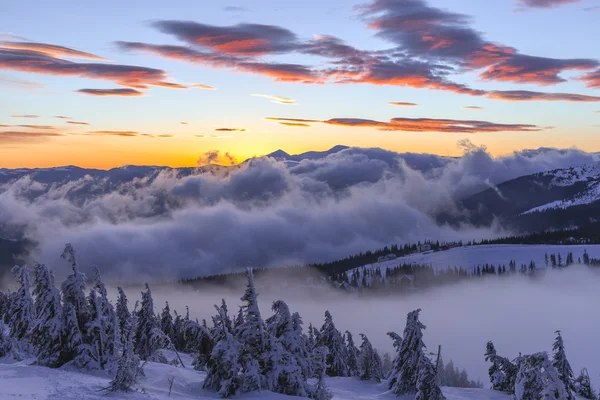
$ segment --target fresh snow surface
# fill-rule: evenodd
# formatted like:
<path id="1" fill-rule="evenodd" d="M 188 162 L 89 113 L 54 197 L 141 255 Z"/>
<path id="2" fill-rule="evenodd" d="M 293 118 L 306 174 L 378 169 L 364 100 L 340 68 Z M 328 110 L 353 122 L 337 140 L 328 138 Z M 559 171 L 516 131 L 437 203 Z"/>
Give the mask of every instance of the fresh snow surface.
<path id="1" fill-rule="evenodd" d="M 435 270 L 457 267 L 461 267 L 468 270 L 487 264 L 508 266 L 510 261 L 515 260 L 518 269 L 521 264 L 528 264 L 533 260 L 538 268 L 545 267 L 545 254 L 561 254 L 564 263 L 568 252 L 572 252 L 575 262 L 581 257 L 586 249 L 591 258 L 600 258 L 600 245 L 479 245 L 453 248 L 445 251 L 417 253 L 387 261 L 367 265 L 350 270 L 346 273 L 351 276 L 354 271 L 358 269 L 360 282 L 364 270 L 380 268 L 383 274 L 389 269 L 405 264 L 431 265 Z"/>
<path id="2" fill-rule="evenodd" d="M 30 365 L 25 361 L 17 362 L 0 358 L 0 400 L 28 399 L 37 400 L 103 400 L 108 399 L 199 400 L 220 398 L 215 392 L 202 390 L 202 383 L 205 376 L 204 372 L 194 371 L 189 364 L 191 361 L 189 356 L 182 355 L 187 368 L 182 368 L 164 364 L 146 363 L 144 367 L 146 377 L 141 379 L 136 392 L 124 393 L 107 393 L 101 389 L 109 385 L 110 379 L 102 372 L 88 372 L 68 367 L 56 369 Z M 389 392 L 385 383 L 365 382 L 355 378 L 328 378 L 327 382 L 334 400 L 366 400 L 389 399 L 412 400 L 414 396 L 396 396 Z M 485 389 L 464 389 L 443 387 L 447 400 L 509 400 L 509 395 Z M 240 399 L 258 399 L 271 400 L 300 399 L 296 397 L 263 391 L 259 393 L 251 393 L 233 397 Z M 171 396 L 168 395 L 169 380 L 172 376 L 174 380 Z"/>
<path id="3" fill-rule="evenodd" d="M 594 202 L 600 200 L 600 165 L 596 164 L 586 165 L 564 169 L 553 170 L 542 173 L 540 175 L 553 177 L 550 183 L 550 186 L 568 187 L 580 182 L 587 182 L 587 188 L 583 192 L 572 198 L 555 201 L 536 207 L 522 213 L 526 214 L 543 211 L 550 209 L 565 209 L 574 206 L 589 204 Z"/>

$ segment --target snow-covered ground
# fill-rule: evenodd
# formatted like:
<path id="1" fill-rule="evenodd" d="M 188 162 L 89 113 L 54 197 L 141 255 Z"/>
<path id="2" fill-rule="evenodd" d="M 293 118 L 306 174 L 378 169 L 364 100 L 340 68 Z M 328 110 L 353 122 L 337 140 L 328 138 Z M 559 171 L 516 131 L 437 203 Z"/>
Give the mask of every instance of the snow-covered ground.
<path id="1" fill-rule="evenodd" d="M 193 370 L 189 365 L 190 359 L 184 355 L 184 363 L 188 362 L 188 369 L 163 364 L 147 363 L 144 368 L 146 377 L 142 379 L 137 387 L 138 392 L 126 393 L 107 393 L 102 389 L 108 385 L 110 379 L 102 372 L 93 374 L 70 368 L 53 369 L 29 365 L 25 362 L 15 362 L 0 358 L 0 400 L 28 399 L 37 400 L 79 400 L 124 399 L 181 400 L 185 399 L 198 400 L 220 398 L 216 393 L 203 390 L 201 386 L 206 373 Z M 336 400 L 412 399 L 408 396 L 397 397 L 387 391 L 386 383 L 364 382 L 354 378 L 328 378 L 327 382 Z M 442 388 L 448 400 L 509 400 L 509 396 L 503 393 L 482 389 Z M 274 400 L 295 399 L 299 398 L 268 392 L 244 394 L 235 398 Z M 169 396 L 169 378 L 174 378 L 171 395 Z"/>
<path id="2" fill-rule="evenodd" d="M 449 267 L 461 267 L 469 270 L 480 265 L 488 264 L 508 266 L 510 261 L 514 260 L 518 266 L 526 264 L 533 260 L 538 268 L 545 267 L 545 254 L 561 254 L 564 263 L 568 252 L 572 252 L 575 262 L 582 257 L 585 249 L 591 258 L 600 258 L 600 245 L 480 245 L 476 246 L 458 247 L 444 251 L 417 253 L 387 261 L 367 265 L 358 268 L 360 274 L 365 269 L 372 269 L 379 268 L 383 271 L 404 264 L 430 265 L 435 269 L 445 269 Z M 350 270 L 347 274 L 351 274 L 355 270 Z"/>

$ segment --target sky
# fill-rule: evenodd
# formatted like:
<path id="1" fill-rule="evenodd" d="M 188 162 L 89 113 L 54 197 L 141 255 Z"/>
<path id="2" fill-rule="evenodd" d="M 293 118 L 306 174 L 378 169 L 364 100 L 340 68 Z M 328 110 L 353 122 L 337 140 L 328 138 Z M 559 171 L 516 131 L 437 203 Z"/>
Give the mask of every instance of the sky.
<path id="1" fill-rule="evenodd" d="M 385 0 L 284 2 L 272 0 L 221 2 L 182 0 L 174 2 L 108 0 L 94 3 L 66 0 L 47 3 L 31 0 L 0 4 L 0 168 L 41 167 L 72 165 L 105 169 L 127 164 L 193 166 L 203 159 L 199 156 L 213 149 L 227 155 L 221 162 L 233 162 L 283 149 L 289 153 L 327 149 L 337 144 L 441 155 L 461 155 L 457 142 L 467 139 L 496 156 L 527 148 L 552 147 L 600 151 L 600 51 L 598 47 L 600 0 Z"/>

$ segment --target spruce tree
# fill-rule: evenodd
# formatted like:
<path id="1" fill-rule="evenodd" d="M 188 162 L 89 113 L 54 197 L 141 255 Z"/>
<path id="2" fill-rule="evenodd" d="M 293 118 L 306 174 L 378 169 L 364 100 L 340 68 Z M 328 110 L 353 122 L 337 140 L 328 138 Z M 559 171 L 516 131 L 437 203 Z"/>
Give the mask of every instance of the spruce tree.
<path id="1" fill-rule="evenodd" d="M 203 386 L 206 389 L 211 389 L 215 390 L 223 397 L 227 397 L 235 395 L 242 384 L 240 357 L 241 353 L 241 345 L 233 336 L 229 330 L 225 321 L 226 316 L 222 314 L 222 308 L 216 308 L 221 311 L 219 316 L 220 320 L 219 326 L 222 331 L 220 335 L 220 339 L 215 345 L 207 365 L 208 369 L 207 374 Z"/>
<path id="2" fill-rule="evenodd" d="M 347 351 L 348 357 L 347 366 L 347 370 L 348 376 L 360 376 L 359 367 L 359 358 L 360 360 L 359 349 L 355 345 L 352 334 L 348 331 L 345 332 Z"/>
<path id="3" fill-rule="evenodd" d="M 122 391 L 126 392 L 131 391 L 133 386 L 136 382 L 138 376 L 141 372 L 140 359 L 134 352 L 134 347 L 135 327 L 137 324 L 134 316 L 129 316 L 123 325 L 121 332 L 126 338 L 123 344 L 123 351 L 117 363 L 117 370 L 115 378 L 111 381 L 108 391 Z"/>
<path id="4" fill-rule="evenodd" d="M 596 394 L 592 388 L 590 378 L 587 369 L 583 368 L 578 376 L 575 381 L 574 385 L 575 389 L 575 393 L 581 397 L 591 400 L 599 400 Z"/>
<path id="5" fill-rule="evenodd" d="M 347 355 L 347 351 L 342 334 L 336 329 L 333 319 L 329 311 L 325 311 L 325 321 L 319 333 L 319 339 L 318 346 L 325 346 L 328 348 L 327 363 L 327 375 L 334 377 L 337 376 L 346 376 Z"/>
<path id="6" fill-rule="evenodd" d="M 34 267 L 34 283 L 33 294 L 35 298 L 34 307 L 36 317 L 32 330 L 32 336 L 31 341 L 36 353 L 38 363 L 45 366 L 54 367 L 59 367 L 64 361 L 61 357 L 63 350 L 63 323 L 62 306 L 60 300 L 60 294 L 54 283 L 54 277 L 52 272 L 43 264 L 36 264 Z"/>
<path id="7" fill-rule="evenodd" d="M 244 321 L 238 328 L 236 333 L 238 340 L 244 344 L 245 351 L 250 355 L 252 359 L 259 359 L 261 354 L 264 352 L 266 343 L 265 334 L 265 324 L 262 318 L 258 304 L 257 295 L 254 283 L 254 279 L 252 269 L 247 269 L 248 284 L 245 293 L 241 299 L 244 303 L 243 308 L 244 313 L 243 317 Z"/>
<path id="8" fill-rule="evenodd" d="M 567 394 L 564 385 L 560 379 L 557 369 L 555 368 L 545 352 L 542 352 L 520 357 L 519 362 L 519 369 L 515 383 L 515 398 L 518 400 L 563 399 L 567 399 Z"/>
<path id="9" fill-rule="evenodd" d="M 510 393 L 514 393 L 515 382 L 519 367 L 504 357 L 498 356 L 491 340 L 486 346 L 485 360 L 492 363 L 492 365 L 489 370 L 490 380 L 492 385 L 492 389 Z M 516 362 L 520 362 L 518 358 Z"/>
<path id="10" fill-rule="evenodd" d="M 423 354 L 419 363 L 419 368 L 417 382 L 417 392 L 415 400 L 445 400 L 445 397 L 437 383 L 435 367 L 429 358 Z"/>
<path id="11" fill-rule="evenodd" d="M 128 309 L 128 300 L 122 288 L 118 286 L 118 297 L 116 305 L 116 314 L 118 321 L 119 326 L 120 340 L 123 345 L 128 341 L 128 337 L 129 333 L 126 330 L 127 326 L 130 322 L 131 314 Z"/>
<path id="12" fill-rule="evenodd" d="M 554 354 L 553 355 L 553 366 L 557 369 L 560 380 L 563 382 L 567 396 L 567 400 L 574 400 L 573 390 L 574 392 L 573 375 L 573 371 L 567 359 L 563 339 L 560 331 L 556 331 L 556 338 L 553 347 Z"/>
<path id="13" fill-rule="evenodd" d="M 168 302 L 169 301 L 165 301 L 165 306 L 162 311 L 161 316 L 160 324 L 162 332 L 168 337 L 171 343 L 175 343 L 175 333 L 173 324 L 173 320 Z"/>
<path id="14" fill-rule="evenodd" d="M 314 373 L 317 379 L 317 382 L 312 392 L 311 398 L 318 400 L 329 400 L 333 397 L 332 395 L 326 386 L 325 381 L 326 371 L 327 367 L 326 363 L 326 359 L 328 351 L 328 347 L 322 346 L 314 349 L 312 353 L 313 360 L 311 364 L 315 366 Z"/>
<path id="15" fill-rule="evenodd" d="M 146 290 L 142 294 L 142 300 L 140 308 L 136 315 L 138 321 L 135 336 L 135 353 L 139 355 L 142 360 L 148 360 L 162 362 L 166 362 L 166 360 L 160 351 L 168 344 L 166 338 L 160 329 L 158 321 L 154 312 L 153 300 L 149 285 L 146 282 L 145 286 Z"/>
<path id="16" fill-rule="evenodd" d="M 400 346 L 396 362 L 388 380 L 388 386 L 396 395 L 407 394 L 412 394 L 417 392 L 417 382 L 419 370 L 419 364 L 424 353 L 423 352 L 426 347 L 422 339 L 423 334 L 422 331 L 425 327 L 419 320 L 419 314 L 421 310 L 419 309 L 408 313 L 406 326 L 404 332 L 404 338 Z"/>
<path id="17" fill-rule="evenodd" d="M 30 291 L 30 278 L 29 269 L 27 265 L 20 266 L 16 265 L 11 269 L 16 279 L 19 284 L 19 288 L 14 297 L 11 301 L 9 313 L 10 317 L 9 321 L 10 331 L 10 336 L 18 341 L 23 341 L 27 339 L 30 331 L 34 323 L 34 315 L 33 302 Z"/>
<path id="18" fill-rule="evenodd" d="M 382 366 L 381 360 L 379 356 L 372 346 L 366 335 L 360 334 L 362 341 L 360 348 L 359 359 L 359 375 L 361 380 L 369 380 L 373 379 L 379 383 L 383 377 Z"/>
<path id="19" fill-rule="evenodd" d="M 69 303 L 73 308 L 78 321 L 78 326 L 80 331 L 83 332 L 85 325 L 88 321 L 89 317 L 88 306 L 86 298 L 86 277 L 81 271 L 80 273 L 75 250 L 71 244 L 66 244 L 61 257 L 71 264 L 73 272 L 61 285 L 61 291 L 63 303 Z"/>

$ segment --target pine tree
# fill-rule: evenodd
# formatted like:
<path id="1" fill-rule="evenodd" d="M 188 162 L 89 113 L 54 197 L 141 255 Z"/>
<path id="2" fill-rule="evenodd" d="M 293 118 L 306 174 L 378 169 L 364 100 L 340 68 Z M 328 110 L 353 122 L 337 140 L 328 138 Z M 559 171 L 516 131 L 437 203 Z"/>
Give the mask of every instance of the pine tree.
<path id="1" fill-rule="evenodd" d="M 258 305 L 257 295 L 254 283 L 254 279 L 252 269 L 247 269 L 248 284 L 245 293 L 241 299 L 244 303 L 244 320 L 243 324 L 239 326 L 236 336 L 240 342 L 244 343 L 245 351 L 250 355 L 252 359 L 259 359 L 259 356 L 264 352 L 266 343 L 265 335 L 265 324 L 262 318 Z"/>
<path id="2" fill-rule="evenodd" d="M 418 309 L 408 313 L 406 326 L 404 332 L 404 338 L 401 343 L 395 364 L 387 384 L 395 395 L 417 393 L 417 383 L 419 368 L 419 364 L 423 355 L 423 351 L 426 347 L 422 340 L 422 330 L 426 328 L 419 320 L 419 313 L 422 310 Z"/>
<path id="3" fill-rule="evenodd" d="M 118 320 L 120 336 L 120 342 L 124 345 L 128 341 L 128 337 L 129 333 L 126 330 L 127 324 L 130 323 L 131 314 L 128 309 L 128 300 L 122 288 L 118 286 L 118 293 L 119 293 L 116 305 L 116 315 Z"/>
<path id="4" fill-rule="evenodd" d="M 346 376 L 347 355 L 347 351 L 342 334 L 336 329 L 332 316 L 329 311 L 325 311 L 325 321 L 319 332 L 319 339 L 318 346 L 325 346 L 328 348 L 327 363 L 327 375 L 334 377 L 335 376 Z"/>
<path id="5" fill-rule="evenodd" d="M 6 333 L 6 329 L 4 323 L 4 322 L 0 317 L 0 358 L 4 357 L 9 354 L 11 350 L 11 346 L 9 338 L 7 334 Z"/>
<path id="6" fill-rule="evenodd" d="M 347 348 L 348 359 L 347 364 L 347 368 L 348 376 L 360 376 L 359 369 L 359 360 L 360 358 L 359 353 L 359 349 L 355 345 L 352 334 L 347 330 L 345 333 Z"/>
<path id="7" fill-rule="evenodd" d="M 18 341 L 28 339 L 29 332 L 34 323 L 34 315 L 33 302 L 30 291 L 30 278 L 29 269 L 27 265 L 13 267 L 12 271 L 16 279 L 19 284 L 19 288 L 11 302 L 9 313 L 10 317 L 9 321 L 10 331 L 10 336 Z"/>
<path id="8" fill-rule="evenodd" d="M 215 390 L 223 397 L 227 397 L 235 395 L 242 385 L 241 368 L 240 362 L 241 346 L 229 331 L 225 320 L 226 316 L 221 313 L 223 309 L 217 307 L 221 312 L 219 316 L 221 320 L 219 326 L 222 331 L 220 335 L 221 339 L 216 344 L 212 352 L 207 366 L 208 370 L 203 386 L 206 389 L 211 389 Z M 255 377 L 260 380 L 259 376 Z M 258 386 L 261 383 L 257 382 Z"/>
<path id="9" fill-rule="evenodd" d="M 167 345 L 167 339 L 160 329 L 154 310 L 152 295 L 148 283 L 145 284 L 146 291 L 142 293 L 142 300 L 140 309 L 136 314 L 138 321 L 135 337 L 135 353 L 139 355 L 142 360 L 154 360 L 160 362 L 166 362 L 166 360 L 160 351 Z"/>
<path id="10" fill-rule="evenodd" d="M 545 352 L 541 352 L 519 358 L 519 369 L 515 383 L 515 396 L 517 400 L 567 399 L 567 394 L 564 385 L 560 379 L 558 372 L 548 358 L 548 356 Z"/>
<path id="11" fill-rule="evenodd" d="M 556 331 L 556 338 L 553 347 L 554 354 L 553 357 L 553 366 L 557 369 L 560 380 L 563 382 L 567 396 L 567 400 L 574 400 L 573 390 L 574 392 L 573 376 L 573 372 L 569 362 L 568 362 L 565 351 L 564 343 L 560 331 Z"/>
<path id="12" fill-rule="evenodd" d="M 366 335 L 360 334 L 362 341 L 360 348 L 359 360 L 360 380 L 369 380 L 373 379 L 379 383 L 383 377 L 382 366 L 381 360 L 379 356 L 372 346 Z"/>
<path id="13" fill-rule="evenodd" d="M 314 349 L 312 354 L 313 360 L 312 364 L 316 366 L 314 372 L 317 379 L 318 380 L 312 392 L 311 398 L 318 400 L 329 400 L 333 397 L 327 388 L 325 384 L 325 378 L 327 366 L 326 365 L 326 359 L 328 351 L 327 347 L 323 346 Z"/>
<path id="14" fill-rule="evenodd" d="M 437 383 L 436 378 L 436 371 L 430 359 L 423 354 L 419 363 L 419 368 L 417 382 L 417 392 L 415 400 L 445 400 L 445 397 Z"/>
<path id="15" fill-rule="evenodd" d="M 61 284 L 61 291 L 63 303 L 68 303 L 72 305 L 78 321 L 78 326 L 80 331 L 83 332 L 85 325 L 88 321 L 89 317 L 88 306 L 85 293 L 86 291 L 86 276 L 79 271 L 79 267 L 76 258 L 76 253 L 71 244 L 66 244 L 61 257 L 71 264 L 73 274 L 69 275 L 65 281 Z"/>
<path id="16" fill-rule="evenodd" d="M 498 357 L 494 345 L 490 340 L 486 346 L 485 361 L 493 362 L 488 371 L 490 379 L 491 385 L 491 389 L 495 390 L 504 391 L 508 391 L 507 383 L 505 378 L 505 374 L 502 372 Z"/>
<path id="17" fill-rule="evenodd" d="M 54 283 L 54 277 L 52 272 L 43 264 L 36 264 L 34 267 L 34 282 L 33 295 L 35 296 L 34 307 L 36 317 L 32 330 L 32 344 L 36 352 L 37 362 L 42 365 L 52 367 L 59 367 L 63 362 L 61 355 L 63 348 L 63 324 L 62 307 L 60 301 L 60 294 Z"/>
<path id="18" fill-rule="evenodd" d="M 171 315 L 169 305 L 167 300 L 164 308 L 162 311 L 160 324 L 162 332 L 167 336 L 172 343 L 176 342 L 175 341 L 175 333 L 173 323 L 173 319 Z"/>
<path id="19" fill-rule="evenodd" d="M 598 400 L 596 394 L 592 388 L 590 378 L 587 369 L 583 368 L 575 381 L 574 385 L 576 394 L 586 399 L 594 400 Z"/>
<path id="20" fill-rule="evenodd" d="M 441 345 L 439 345 L 438 348 L 438 352 L 437 354 L 435 366 L 436 382 L 439 386 L 445 386 L 447 385 L 444 372 L 445 372 L 444 362 L 441 353 Z"/>
<path id="21" fill-rule="evenodd" d="M 127 392 L 132 390 L 132 386 L 136 383 L 138 375 L 142 373 L 140 365 L 140 358 L 134 353 L 134 345 L 135 327 L 137 323 L 134 316 L 129 316 L 123 325 L 121 332 L 126 338 L 126 339 L 123 345 L 123 352 L 117 363 L 117 372 L 115 378 L 111 381 L 108 391 L 122 391 Z"/>

